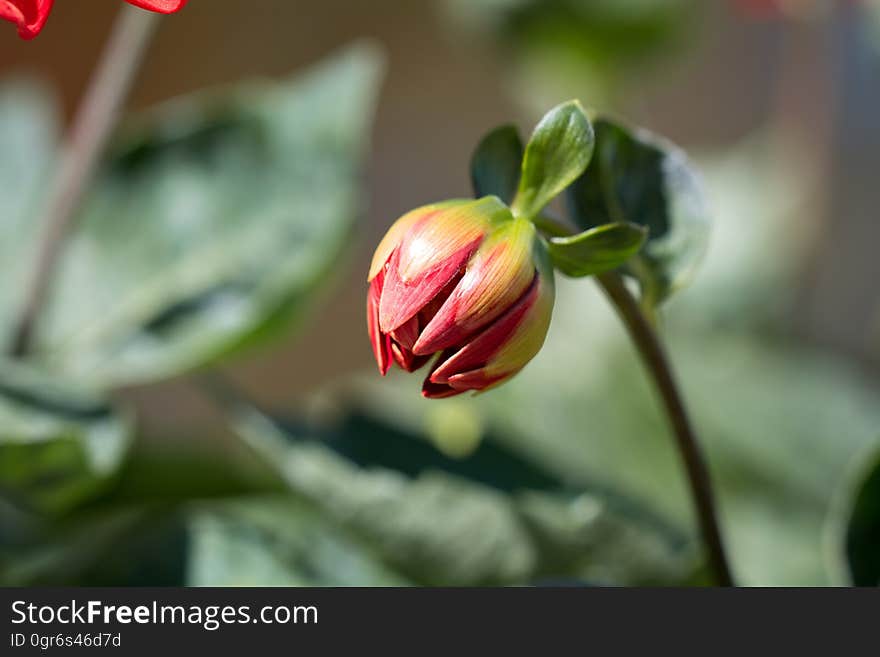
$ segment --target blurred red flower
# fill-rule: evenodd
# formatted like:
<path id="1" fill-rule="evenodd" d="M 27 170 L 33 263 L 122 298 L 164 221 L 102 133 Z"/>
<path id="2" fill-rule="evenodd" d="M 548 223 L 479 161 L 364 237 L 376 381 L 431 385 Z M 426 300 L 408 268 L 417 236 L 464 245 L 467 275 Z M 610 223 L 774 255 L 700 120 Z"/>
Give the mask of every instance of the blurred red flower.
<path id="1" fill-rule="evenodd" d="M 0 0 L 0 19 L 6 20 L 15 24 L 18 28 L 19 35 L 24 39 L 32 39 L 40 33 L 52 9 L 54 0 Z M 188 0 L 125 0 L 131 4 L 147 10 L 167 14 L 173 13 L 179 10 L 186 4 Z"/>

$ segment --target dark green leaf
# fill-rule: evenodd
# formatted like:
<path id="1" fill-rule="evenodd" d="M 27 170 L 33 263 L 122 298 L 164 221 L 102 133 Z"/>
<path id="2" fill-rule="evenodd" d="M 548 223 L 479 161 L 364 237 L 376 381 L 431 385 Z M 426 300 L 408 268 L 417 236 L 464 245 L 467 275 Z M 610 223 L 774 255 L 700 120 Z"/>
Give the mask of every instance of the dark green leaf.
<path id="1" fill-rule="evenodd" d="M 155 436 L 140 440 L 129 452 L 114 481 L 86 502 L 67 513 L 48 517 L 6 506 L 0 498 L 0 585 L 185 585 L 193 551 L 190 509 L 214 500 L 220 508 L 228 498 L 283 492 L 285 488 L 274 471 L 266 468 L 243 446 L 236 450 L 236 442 L 220 450 L 193 447 L 192 433 L 188 433 L 179 440 L 167 435 L 158 441 Z M 161 442 L 170 443 L 164 447 L 156 447 Z"/>
<path id="2" fill-rule="evenodd" d="M 589 163 L 593 152 L 594 138 L 593 129 L 579 102 L 574 100 L 562 104 L 549 111 L 537 125 L 525 149 L 517 194 L 512 206 L 515 214 L 529 218 L 536 217 L 548 203 L 583 173 Z"/>
<path id="3" fill-rule="evenodd" d="M 119 140 L 79 220 L 78 230 L 69 244 L 35 344 L 34 358 L 56 371 L 104 386 L 139 383 L 175 375 L 204 365 L 269 336 L 299 314 L 338 265 L 362 205 L 358 182 L 375 100 L 380 65 L 373 51 L 360 46 L 291 81 L 256 85 L 179 100 L 142 118 Z M 25 233 L 2 217 L 3 242 L 16 243 L 17 255 L 3 267 L 25 271 L 29 254 L 17 243 Z M 0 300 L 15 295 L 16 277 L 0 278 Z"/>
<path id="4" fill-rule="evenodd" d="M 48 378 L 14 363 L 2 362 L 0 366 L 0 494 L 13 504 L 38 511 L 55 512 L 67 510 L 93 495 L 108 483 L 115 474 L 129 446 L 131 434 L 130 418 L 116 409 L 105 399 L 90 394 L 74 384 L 60 382 L 56 377 Z"/>
<path id="5" fill-rule="evenodd" d="M 513 201 L 519 182 L 523 158 L 523 145 L 516 126 L 506 125 L 497 128 L 486 135 L 478 145 L 471 159 L 471 178 L 475 196 L 479 198 L 488 195 L 495 195 L 509 204 Z"/>
<path id="6" fill-rule="evenodd" d="M 570 237 L 555 237 L 548 239 L 549 251 L 555 266 L 566 275 L 574 277 L 590 276 L 618 268 L 638 252 L 644 243 L 647 235 L 647 229 L 634 224 L 623 223 L 600 226 Z"/>
<path id="7" fill-rule="evenodd" d="M 880 586 L 880 454 L 876 454 L 869 462 L 858 482 L 851 500 L 847 526 L 845 533 L 845 552 L 852 583 L 858 586 Z"/>
<path id="8" fill-rule="evenodd" d="M 584 174 L 569 188 L 568 199 L 573 218 L 580 227 L 586 229 L 612 222 L 626 222 L 638 224 L 649 229 L 648 240 L 640 255 L 628 264 L 629 272 L 639 278 L 647 302 L 655 304 L 660 302 L 688 281 L 707 248 L 709 223 L 706 203 L 701 186 L 685 155 L 669 143 L 643 130 L 632 131 L 607 119 L 599 119 L 594 124 L 596 135 L 596 153 Z"/>

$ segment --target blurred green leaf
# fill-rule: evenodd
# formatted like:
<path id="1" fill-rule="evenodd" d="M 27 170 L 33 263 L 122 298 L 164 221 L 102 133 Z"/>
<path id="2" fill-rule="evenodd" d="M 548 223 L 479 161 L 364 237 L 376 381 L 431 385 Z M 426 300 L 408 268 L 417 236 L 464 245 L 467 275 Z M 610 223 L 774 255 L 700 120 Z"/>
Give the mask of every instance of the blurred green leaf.
<path id="1" fill-rule="evenodd" d="M 412 583 L 440 585 L 521 584 L 545 578 L 570 578 L 621 583 L 681 582 L 690 575 L 693 556 L 688 543 L 661 521 L 648 521 L 619 500 L 590 493 L 566 490 L 563 483 L 488 440 L 470 457 L 455 459 L 438 453 L 423 436 L 412 435 L 386 420 L 357 414 L 326 434 L 303 428 L 284 431 L 274 421 L 248 407 L 239 405 L 234 421 L 239 433 L 281 473 L 293 493 L 309 501 L 324 517 L 364 543 L 386 563 Z M 371 448 L 358 445 L 366 441 L 374 444 Z"/>
<path id="2" fill-rule="evenodd" d="M 495 30 L 500 38 L 514 40 L 515 45 L 522 47 L 534 42 L 549 46 L 563 46 L 579 50 L 584 58 L 604 56 L 616 63 L 621 60 L 640 59 L 647 55 L 656 54 L 658 49 L 668 45 L 669 38 L 682 31 L 688 17 L 698 3 L 684 0 L 446 0 L 448 4 L 458 17 L 474 26 Z"/>
<path id="3" fill-rule="evenodd" d="M 523 104 L 540 111 L 561 98 L 574 97 L 589 98 L 591 105 L 605 107 L 623 88 L 642 82 L 646 73 L 658 67 L 679 50 L 678 44 L 699 30 L 691 29 L 709 3 L 692 0 L 446 0 L 445 5 L 457 26 L 472 30 L 482 42 L 492 38 L 501 50 L 501 58 L 515 94 Z"/>
<path id="4" fill-rule="evenodd" d="M 0 347 L 5 347 L 13 319 L 12 313 L 22 305 L 21 295 L 27 284 L 26 276 L 31 272 L 23 264 L 27 255 L 33 252 L 39 229 L 34 218 L 38 214 L 46 182 L 51 173 L 55 155 L 59 128 L 54 99 L 45 87 L 33 81 L 10 79 L 0 83 L 0 178 L 3 182 L 3 191 L 0 195 L 0 264 L 2 271 L 0 278 Z"/>
<path id="5" fill-rule="evenodd" d="M 852 583 L 858 586 L 880 586 L 880 451 L 867 462 L 867 467 L 862 468 L 861 475 L 851 491 L 848 505 L 847 524 L 844 537 L 846 558 Z"/>
<path id="6" fill-rule="evenodd" d="M 192 498 L 171 499 L 161 478 L 154 477 L 153 492 L 143 489 L 139 500 L 112 497 L 116 504 L 98 504 L 52 522 L 19 519 L 13 536 L 4 536 L 4 528 L 11 529 L 0 508 L 0 586 L 62 585 L 87 586 L 362 586 L 407 585 L 409 581 L 389 567 L 369 546 L 328 519 L 314 504 L 296 495 L 254 495 L 208 499 L 215 491 L 200 492 L 191 487 Z"/>
<path id="7" fill-rule="evenodd" d="M 285 489 L 282 481 L 272 469 L 264 467 L 261 462 L 253 457 L 248 448 L 234 441 L 230 444 L 216 444 L 222 440 L 218 437 L 209 438 L 208 446 L 196 447 L 191 445 L 193 437 L 191 431 L 178 436 L 139 436 L 120 468 L 115 482 L 103 494 L 86 505 L 86 509 L 97 511 L 104 509 L 148 504 L 168 506 L 194 501 L 259 494 L 277 493 Z M 173 446 L 161 445 L 175 440 Z M 162 473 L 161 479 L 157 479 L 156 473 Z"/>
<path id="8" fill-rule="evenodd" d="M 608 224 L 591 229 L 570 237 L 553 237 L 548 240 L 550 254 L 556 267 L 568 276 L 579 277 L 594 275 L 618 268 L 637 253 L 645 242 L 648 230 L 635 224 L 621 223 L 623 224 Z"/>
<path id="9" fill-rule="evenodd" d="M 385 468 L 413 478 L 429 472 L 441 472 L 472 481 L 508 494 L 523 490 L 552 492 L 566 489 L 564 480 L 506 448 L 492 434 L 477 436 L 478 445 L 463 456 L 451 456 L 436 448 L 436 436 L 424 435 L 429 431 L 436 433 L 444 432 L 443 423 L 450 422 L 451 416 L 434 414 L 424 432 L 409 431 L 375 415 L 351 408 L 329 429 L 320 433 L 317 429 L 281 424 L 290 440 L 303 443 L 317 441 L 362 469 Z M 452 428 L 461 430 L 460 423 L 455 423 Z"/>
<path id="10" fill-rule="evenodd" d="M 188 557 L 186 585 L 196 586 L 397 586 L 410 584 L 407 580 L 389 568 L 367 547 L 343 530 L 326 521 L 310 504 L 301 500 L 277 497 L 235 501 L 203 507 L 193 512 L 188 523 L 191 546 Z"/>
<path id="11" fill-rule="evenodd" d="M 517 127 L 510 125 L 505 125 L 497 128 L 487 134 L 479 143 L 472 157 L 470 166 L 472 186 L 477 199 L 489 195 L 495 195 L 508 204 L 512 203 L 518 187 L 523 159 L 523 145 Z"/>
<path id="12" fill-rule="evenodd" d="M 105 386 L 140 383 L 181 374 L 267 338 L 300 313 L 338 265 L 362 202 L 358 189 L 360 165 L 370 127 L 380 66 L 374 50 L 359 46 L 288 82 L 259 84 L 174 101 L 140 120 L 120 139 L 81 215 L 79 228 L 68 246 L 37 342 L 34 357 L 47 368 Z M 3 267 L 25 268 L 30 252 L 23 252 Z M 18 241 L 19 234 L 3 220 L 4 241 Z"/>
<path id="13" fill-rule="evenodd" d="M 91 394 L 78 385 L 32 371 L 19 364 L 1 362 L 0 367 L 0 493 L 8 501 L 23 508 L 55 513 L 67 510 L 89 498 L 109 483 L 125 455 L 131 436 L 131 419 L 102 397 Z"/>
<path id="14" fill-rule="evenodd" d="M 154 436 L 137 440 L 111 483 L 83 503 L 63 514 L 48 516 L 4 506 L 4 500 L 0 497 L 0 585 L 31 585 L 42 584 L 92 586 L 101 585 L 185 585 L 191 564 L 192 542 L 191 520 L 205 508 L 223 508 L 230 499 L 283 492 L 285 488 L 273 470 L 261 467 L 246 448 L 217 450 L 193 447 L 190 440 L 173 441 L 174 446 L 157 447 Z"/>
<path id="15" fill-rule="evenodd" d="M 129 508 L 97 513 L 76 513 L 49 520 L 40 517 L 23 515 L 14 519 L 0 515 L 0 526 L 4 527 L 6 534 L 0 542 L 0 586 L 71 585 L 86 585 L 111 582 L 123 585 L 131 582 L 130 576 L 140 569 L 140 563 L 148 556 L 137 548 L 147 531 L 155 540 L 145 542 L 155 548 L 165 530 L 158 518 L 151 517 L 140 509 Z M 180 584 L 176 579 L 154 579 L 154 585 Z M 127 564 L 119 570 L 120 561 Z M 163 561 L 174 561 L 162 556 Z"/>
<path id="16" fill-rule="evenodd" d="M 569 206 L 575 222 L 584 229 L 614 222 L 630 222 L 646 227 L 649 231 L 647 242 L 641 253 L 628 264 L 628 271 L 639 279 L 645 299 L 651 306 L 660 303 L 689 280 L 704 255 L 708 243 L 709 221 L 706 201 L 700 184 L 684 153 L 666 141 L 643 130 L 632 130 L 606 119 L 598 119 L 594 125 L 596 133 L 596 153 L 584 174 L 568 190 Z"/>
<path id="17" fill-rule="evenodd" d="M 594 139 L 593 129 L 579 102 L 574 100 L 559 105 L 547 112 L 535 128 L 526 146 L 522 161 L 522 170 L 516 195 L 512 205 L 515 214 L 529 218 L 537 216 L 545 206 L 579 176 L 584 172 L 593 153 Z"/>

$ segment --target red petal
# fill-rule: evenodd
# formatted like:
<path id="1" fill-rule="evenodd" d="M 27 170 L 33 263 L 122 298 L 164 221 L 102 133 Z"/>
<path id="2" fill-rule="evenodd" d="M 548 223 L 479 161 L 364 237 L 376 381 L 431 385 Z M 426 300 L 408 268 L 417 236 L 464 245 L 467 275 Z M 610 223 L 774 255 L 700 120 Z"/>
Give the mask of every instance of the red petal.
<path id="1" fill-rule="evenodd" d="M 177 12 L 185 6 L 188 0 L 126 0 L 130 4 L 151 11 L 165 14 L 169 14 Z"/>
<path id="2" fill-rule="evenodd" d="M 462 280 L 433 318 L 425 327 L 413 349 L 415 353 L 422 354 L 432 353 L 464 343 L 508 310 L 521 296 L 533 280 L 535 268 L 531 255 L 533 247 L 534 227 L 526 222 L 513 222 L 494 234 L 490 241 L 484 242 L 469 260 Z"/>
<path id="3" fill-rule="evenodd" d="M 460 377 L 484 367 L 493 355 L 497 353 L 514 334 L 523 321 L 527 313 L 537 300 L 539 292 L 539 275 L 535 274 L 531 285 L 515 304 L 505 313 L 475 338 L 445 359 L 441 360 L 430 374 L 430 382 L 438 384 L 451 383 L 456 376 Z M 473 380 L 471 378 L 458 380 Z"/>
<path id="4" fill-rule="evenodd" d="M 54 0 L 0 0 L 0 19 L 6 20 L 17 25 L 20 37 L 24 39 L 32 39 L 40 33 L 51 11 Z"/>
<path id="5" fill-rule="evenodd" d="M 436 265 L 406 281 L 400 274 L 401 247 L 396 248 L 390 259 L 379 310 L 379 324 L 383 331 L 390 332 L 398 328 L 411 319 L 431 301 L 462 268 L 479 243 L 481 237 L 470 242 Z"/>
<path id="6" fill-rule="evenodd" d="M 422 396 L 428 399 L 440 399 L 462 394 L 463 391 L 454 389 L 448 385 L 438 384 L 434 384 L 427 380 L 423 383 L 422 392 Z"/>
<path id="7" fill-rule="evenodd" d="M 489 376 L 482 370 L 476 370 L 463 373 L 451 377 L 448 383 L 434 383 L 429 378 L 424 381 L 422 389 L 423 398 L 438 399 L 450 397 L 470 391 L 479 391 L 484 390 L 504 381 L 516 374 L 516 371 L 501 375 Z"/>
<path id="8" fill-rule="evenodd" d="M 441 399 L 451 397 L 460 394 L 465 391 L 455 390 L 449 386 L 432 384 L 426 381 L 422 389 L 422 396 L 427 399 Z"/>
<path id="9" fill-rule="evenodd" d="M 390 333 L 393 340 L 408 350 L 411 350 L 413 345 L 417 339 L 419 334 L 419 316 L 415 315 L 408 321 Z"/>
<path id="10" fill-rule="evenodd" d="M 402 369 L 408 372 L 413 372 L 419 369 L 423 366 L 430 360 L 430 356 L 416 356 L 408 349 L 393 341 L 391 343 L 391 352 L 394 359 L 398 366 Z"/>
<path id="11" fill-rule="evenodd" d="M 384 271 L 378 274 L 371 282 L 368 294 L 367 305 L 367 316 L 368 330 L 372 347 L 380 373 L 384 376 L 390 367 L 391 361 L 391 338 L 379 330 L 379 305 L 384 279 Z"/>
<path id="12" fill-rule="evenodd" d="M 487 375 L 485 371 L 481 369 L 455 375 L 449 378 L 448 384 L 451 388 L 459 392 L 484 390 L 510 378 L 516 374 L 518 370 L 498 375 L 492 376 Z"/>

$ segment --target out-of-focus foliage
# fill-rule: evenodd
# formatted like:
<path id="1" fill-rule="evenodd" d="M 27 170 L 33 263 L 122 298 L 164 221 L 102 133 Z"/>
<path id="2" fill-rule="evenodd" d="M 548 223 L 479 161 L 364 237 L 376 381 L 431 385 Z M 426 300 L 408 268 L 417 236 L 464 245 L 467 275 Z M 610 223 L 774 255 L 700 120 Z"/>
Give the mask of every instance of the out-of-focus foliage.
<path id="1" fill-rule="evenodd" d="M 260 498 L 244 501 L 234 501 L 202 508 L 191 516 L 188 526 L 191 547 L 187 556 L 185 583 L 196 586 L 399 586 L 411 583 L 384 564 L 369 546 L 328 520 L 320 511 L 309 504 L 288 495 L 284 497 Z"/>
<path id="2" fill-rule="evenodd" d="M 203 365 L 265 337 L 302 309 L 305 301 L 338 263 L 361 203 L 356 184 L 375 97 L 379 66 L 374 51 L 361 46 L 290 82 L 258 84 L 177 100 L 134 123 L 120 139 L 83 211 L 75 237 L 69 244 L 33 355 L 44 368 L 105 386 L 138 383 L 169 377 Z M 2 232 L 15 236 L 15 250 L 4 257 L 4 269 L 17 273 L 0 281 L 0 316 L 8 329 L 36 226 L 33 216 L 53 147 L 43 142 L 55 131 L 39 98 L 12 90 L 2 96 L 12 111 L 2 113 L 2 167 L 22 169 L 12 178 L 22 183 L 10 189 L 12 209 L 2 214 Z M 39 149 L 30 148 L 21 133 L 40 133 Z"/>
<path id="3" fill-rule="evenodd" d="M 373 553 L 411 583 L 445 585 L 512 584 L 548 579 L 626 583 L 669 583 L 683 580 L 694 572 L 691 547 L 674 529 L 611 492 L 568 489 L 560 478 L 509 449 L 502 440 L 484 444 L 465 459 L 444 456 L 421 435 L 372 414 L 354 413 L 325 435 L 300 428 L 284 432 L 251 409 L 238 411 L 236 424 L 242 435 L 280 471 L 292 492 L 311 502 L 321 515 L 370 547 Z"/>
<path id="4" fill-rule="evenodd" d="M 499 44 L 519 97 L 536 111 L 543 111 L 561 98 L 575 96 L 590 100 L 591 105 L 603 107 L 620 89 L 628 74 L 654 64 L 659 56 L 668 54 L 687 32 L 691 20 L 704 4 L 690 0 L 447 0 L 446 4 L 454 23 L 491 39 Z"/>
<path id="5" fill-rule="evenodd" d="M 846 487 L 841 518 L 832 518 L 832 530 L 841 531 L 838 535 L 832 536 L 830 540 L 834 540 L 842 534 L 842 550 L 845 556 L 846 566 L 851 583 L 860 586 L 880 586 L 880 505 L 880 452 L 875 450 L 871 457 L 859 464 L 859 470 L 854 486 Z M 838 520 L 842 520 L 846 526 L 839 527 Z"/>
<path id="6" fill-rule="evenodd" d="M 58 121 L 54 100 L 45 88 L 33 81 L 12 79 L 0 84 L 0 175 L 5 184 L 0 198 L 0 263 L 3 269 L 0 278 L 0 341 L 8 343 L 15 312 L 22 304 L 21 296 L 26 287 L 29 270 L 25 263 L 25 256 L 34 252 L 38 229 L 34 217 L 38 214 L 41 192 L 49 175 L 56 152 L 58 133 Z"/>
<path id="7" fill-rule="evenodd" d="M 254 482 L 238 462 L 212 468 L 207 454 L 191 461 L 183 451 L 169 459 L 143 460 L 142 449 L 128 455 L 133 419 L 92 389 L 153 381 L 203 366 L 267 337 L 304 309 L 338 264 L 360 210 L 359 177 L 376 95 L 380 66 L 374 49 L 361 45 L 290 81 L 258 83 L 176 100 L 130 124 L 118 138 L 80 218 L 79 227 L 65 255 L 33 354 L 27 363 L 1 363 L 0 378 L 0 581 L 6 583 L 173 583 L 183 577 L 189 502 L 203 498 L 280 490 L 280 483 L 265 475 Z M 0 260 L 0 340 L 6 344 L 41 227 L 36 219 L 57 148 L 57 122 L 50 96 L 35 83 L 13 82 L 0 86 L 0 176 L 5 181 L 0 206 Z M 166 537 L 175 554 L 163 552 Z"/>
<path id="8" fill-rule="evenodd" d="M 627 271 L 639 279 L 644 300 L 651 306 L 656 305 L 685 284 L 693 275 L 705 252 L 709 237 L 709 211 L 702 187 L 684 153 L 669 143 L 643 130 L 633 130 L 601 117 L 595 123 L 596 147 L 594 156 L 585 172 L 569 189 L 567 196 L 573 220 L 582 230 L 613 222 L 628 222 L 648 228 L 647 242 L 641 253 L 627 264 Z"/>
<path id="9" fill-rule="evenodd" d="M 199 467 L 167 467 L 139 453 L 121 474 L 119 483 L 107 494 L 55 526 L 17 520 L 31 532 L 0 560 L 0 581 L 9 584 L 69 583 L 76 584 L 318 585 L 520 584 L 539 581 L 645 584 L 682 583 L 696 577 L 693 547 L 680 532 L 626 499 L 602 489 L 591 492 L 567 488 L 564 482 L 499 444 L 486 442 L 466 460 L 442 455 L 424 436 L 356 411 L 339 424 L 323 430 L 280 425 L 251 408 L 223 400 L 238 431 L 263 460 L 262 470 L 249 476 L 238 476 L 224 486 L 203 475 L 201 481 L 174 484 L 186 471 L 235 474 L 233 462 Z M 159 467 L 164 474 L 161 482 L 131 484 Z"/>
<path id="10" fill-rule="evenodd" d="M 283 490 L 281 482 L 257 463 L 242 449 L 220 452 L 192 448 L 188 440 L 177 440 L 173 449 L 156 448 L 153 436 L 140 436 L 112 480 L 101 491 L 63 514 L 50 515 L 0 503 L 0 582 L 5 585 L 179 585 L 186 581 L 190 540 L 188 524 L 192 514 L 233 497 L 270 495 Z"/>
<path id="11" fill-rule="evenodd" d="M 102 397 L 90 394 L 73 382 L 64 382 L 30 370 L 22 365 L 0 360 L 0 490 L 7 503 L 45 512 L 63 512 L 92 495 L 112 478 L 123 459 L 131 436 L 131 418 Z"/>

